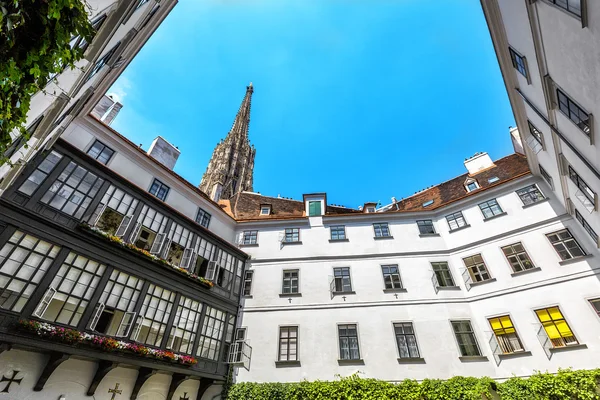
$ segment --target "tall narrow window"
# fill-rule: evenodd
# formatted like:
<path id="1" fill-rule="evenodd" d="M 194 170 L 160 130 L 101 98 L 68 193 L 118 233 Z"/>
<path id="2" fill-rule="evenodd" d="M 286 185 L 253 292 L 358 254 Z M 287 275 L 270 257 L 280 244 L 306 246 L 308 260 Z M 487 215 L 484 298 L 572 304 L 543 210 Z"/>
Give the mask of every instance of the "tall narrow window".
<path id="1" fill-rule="evenodd" d="M 598 243 L 598 236 L 594 230 L 593 229 L 579 212 L 578 210 L 575 210 L 575 214 L 576 218 L 584 228 L 596 244 Z"/>
<path id="2" fill-rule="evenodd" d="M 447 220 L 450 231 L 456 230 L 456 229 L 467 226 L 466 222 L 461 211 L 454 213 L 446 216 L 446 220 Z"/>
<path id="3" fill-rule="evenodd" d="M 516 192 L 520 198 L 524 206 L 530 205 L 541 201 L 545 199 L 545 196 L 541 192 L 535 183 L 524 188 L 517 190 Z"/>
<path id="4" fill-rule="evenodd" d="M 44 299 L 45 305 L 36 314 L 38 317 L 49 321 L 71 326 L 76 326 L 84 313 L 106 267 L 102 264 L 71 252 L 67 257 L 51 284 L 50 287 L 54 293 L 50 300 Z"/>
<path id="5" fill-rule="evenodd" d="M 106 165 L 111 158 L 115 151 L 113 150 L 99 141 L 97 139 L 87 152 L 89 156 Z"/>
<path id="6" fill-rule="evenodd" d="M 9 240 L 0 251 L 0 308 L 11 311 L 20 312 L 36 289 L 38 284 L 50 266 L 60 249 L 59 247 L 18 230 L 13 233 Z"/>
<path id="7" fill-rule="evenodd" d="M 246 296 L 251 296 L 252 290 L 252 283 L 254 271 L 252 270 L 246 270 L 244 274 L 244 278 L 243 295 Z"/>
<path id="8" fill-rule="evenodd" d="M 197 213 L 196 220 L 197 223 L 206 228 L 208 228 L 210 223 L 211 218 L 211 214 L 210 214 L 201 208 L 199 208 Z"/>
<path id="9" fill-rule="evenodd" d="M 55 151 L 51 151 L 46 157 L 36 168 L 29 176 L 27 180 L 19 187 L 18 191 L 30 196 L 35 192 L 35 191 L 47 177 L 50 173 L 56 166 L 62 158 L 63 156 Z"/>
<path id="10" fill-rule="evenodd" d="M 597 315 L 600 317 L 600 298 L 596 298 L 598 299 L 594 299 L 590 300 L 590 303 L 592 306 Z"/>
<path id="11" fill-rule="evenodd" d="M 454 281 L 447 262 L 432 262 L 431 264 L 439 287 L 454 287 L 455 285 Z"/>
<path id="12" fill-rule="evenodd" d="M 381 265 L 383 276 L 384 281 L 385 289 L 402 289 L 402 283 L 398 267 L 397 265 Z"/>
<path id="13" fill-rule="evenodd" d="M 590 115 L 580 107 L 568 96 L 561 89 L 557 89 L 558 106 L 560 111 L 582 130 L 588 137 L 591 134 Z"/>
<path id="14" fill-rule="evenodd" d="M 342 324 L 338 326 L 339 347 L 340 355 L 340 360 L 359 360 L 360 358 L 359 343 L 358 339 L 357 324 Z"/>
<path id="15" fill-rule="evenodd" d="M 113 55 L 121 43 L 119 41 L 118 43 L 101 57 L 93 66 L 90 72 L 86 78 L 85 81 L 86 82 L 88 81 L 93 77 L 106 65 Z"/>
<path id="16" fill-rule="evenodd" d="M 133 340 L 153 346 L 160 346 L 163 338 L 166 333 L 167 323 L 173 307 L 175 298 L 175 293 L 158 286 L 151 284 L 145 297 L 144 302 L 131 337 Z"/>
<path id="17" fill-rule="evenodd" d="M 321 214 L 321 201 L 310 201 L 309 204 L 309 216 L 320 216 Z"/>
<path id="18" fill-rule="evenodd" d="M 432 235 L 436 233 L 435 230 L 432 220 L 417 220 L 417 225 L 419 229 L 420 234 L 423 235 Z"/>
<path id="19" fill-rule="evenodd" d="M 507 315 L 502 317 L 491 318 L 488 320 L 490 324 L 502 353 L 507 354 L 524 351 L 522 344 L 510 317 Z"/>
<path id="20" fill-rule="evenodd" d="M 521 243 L 519 242 L 514 244 L 502 247 L 502 251 L 511 265 L 511 267 L 515 273 L 521 272 L 527 270 L 534 269 L 535 267 L 528 254 Z"/>
<path id="21" fill-rule="evenodd" d="M 159 199 L 163 201 L 165 201 L 167 196 L 170 189 L 167 185 L 163 184 L 162 182 L 155 178 L 149 190 L 149 193 L 153 195 Z"/>
<path id="22" fill-rule="evenodd" d="M 295 294 L 299 293 L 299 270 L 284 270 L 283 273 L 282 294 Z"/>
<path id="23" fill-rule="evenodd" d="M 339 267 L 334 269 L 334 292 L 351 292 L 352 290 L 351 280 L 350 273 L 350 267 Z"/>
<path id="24" fill-rule="evenodd" d="M 341 240 L 345 240 L 346 238 L 345 226 L 341 225 L 339 226 L 331 226 L 330 229 L 330 236 L 332 241 Z"/>
<path id="25" fill-rule="evenodd" d="M 574 258 L 583 256 L 586 254 L 572 235 L 568 229 L 566 229 L 551 233 L 546 235 L 552 245 L 558 253 L 562 260 L 566 260 Z"/>
<path id="26" fill-rule="evenodd" d="M 464 263 L 471 278 L 473 282 L 482 282 L 491 279 L 490 275 L 485 264 L 481 255 L 479 254 L 469 257 L 463 258 Z"/>
<path id="27" fill-rule="evenodd" d="M 539 144 L 543 146 L 544 141 L 543 140 L 543 136 L 542 132 L 535 127 L 529 120 L 528 123 L 529 130 L 531 134 Z"/>
<path id="28" fill-rule="evenodd" d="M 219 355 L 221 343 L 221 339 L 223 336 L 223 331 L 225 327 L 225 321 L 226 313 L 213 307 L 207 306 L 206 309 L 206 314 L 203 321 L 201 331 L 197 352 L 197 356 L 213 360 L 215 361 L 219 359 Z"/>
<path id="29" fill-rule="evenodd" d="M 537 316 L 554 348 L 578 344 L 578 341 L 571 330 L 562 313 L 558 307 L 550 307 L 535 311 Z"/>
<path id="30" fill-rule="evenodd" d="M 394 330 L 399 353 L 399 358 L 420 358 L 420 355 L 412 322 L 405 322 L 403 323 L 394 323 Z"/>
<path id="31" fill-rule="evenodd" d="M 174 350 L 172 351 L 188 354 L 192 354 L 192 350 L 199 324 L 202 308 L 202 303 L 181 295 L 180 300 L 169 336 L 167 343 L 167 348 Z"/>
<path id="32" fill-rule="evenodd" d="M 451 321 L 452 326 L 459 348 L 461 356 L 466 357 L 481 356 L 481 352 L 474 332 L 470 320 L 461 320 L 459 321 Z"/>
<path id="33" fill-rule="evenodd" d="M 298 326 L 286 326 L 280 327 L 279 336 L 279 340 L 278 361 L 298 361 Z"/>
<path id="34" fill-rule="evenodd" d="M 492 199 L 485 202 L 479 204 L 480 209 L 485 219 L 487 219 L 503 214 L 503 211 L 496 199 Z"/>
<path id="35" fill-rule="evenodd" d="M 573 168 L 569 165 L 568 169 L 570 178 L 585 196 L 593 205 L 595 202 L 595 193 L 579 175 Z"/>
<path id="36" fill-rule="evenodd" d="M 553 180 L 551 176 L 542 166 L 538 164 L 541 176 L 544 178 L 551 188 L 553 188 Z"/>
<path id="37" fill-rule="evenodd" d="M 529 80 L 527 68 L 527 65 L 525 57 L 518 53 L 512 48 L 509 47 L 509 51 L 512 63 L 514 68 L 522 75 L 528 80 Z"/>
<path id="38" fill-rule="evenodd" d="M 389 228 L 388 223 L 374 223 L 373 225 L 374 229 L 375 237 L 391 237 L 390 231 Z"/>

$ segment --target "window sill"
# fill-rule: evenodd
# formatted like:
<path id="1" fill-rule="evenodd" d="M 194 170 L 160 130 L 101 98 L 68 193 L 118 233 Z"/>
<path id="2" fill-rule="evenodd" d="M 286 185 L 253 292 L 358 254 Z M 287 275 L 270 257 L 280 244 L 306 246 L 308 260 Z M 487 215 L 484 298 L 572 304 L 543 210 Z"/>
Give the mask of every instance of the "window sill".
<path id="1" fill-rule="evenodd" d="M 280 293 L 279 296 L 280 298 L 295 297 L 302 297 L 302 294 L 300 293 Z"/>
<path id="2" fill-rule="evenodd" d="M 253 243 L 255 244 L 240 244 L 239 247 L 257 247 L 260 245 L 257 243 Z"/>
<path id="3" fill-rule="evenodd" d="M 549 198 L 547 197 L 543 199 L 533 203 L 527 205 L 523 205 L 522 208 L 525 209 L 532 207 L 541 203 L 548 202 L 549 200 Z"/>
<path id="4" fill-rule="evenodd" d="M 330 243 L 343 242 L 349 242 L 349 239 L 330 239 L 329 241 Z"/>
<path id="5" fill-rule="evenodd" d="M 487 280 L 478 282 L 474 282 L 470 284 L 471 287 L 483 285 L 488 283 L 495 282 L 496 280 L 496 278 L 492 278 Z"/>
<path id="6" fill-rule="evenodd" d="M 302 241 L 298 241 L 290 242 L 283 241 L 282 243 L 281 241 L 282 245 L 302 245 Z"/>
<path id="7" fill-rule="evenodd" d="M 295 367 L 299 367 L 301 366 L 301 362 L 298 360 L 294 360 L 296 361 L 275 361 L 275 364 L 276 368 L 284 368 Z"/>
<path id="8" fill-rule="evenodd" d="M 450 230 L 449 229 L 449 233 L 453 233 L 457 231 L 458 231 L 471 227 L 471 225 L 470 224 L 466 224 L 466 225 Z"/>
<path id="9" fill-rule="evenodd" d="M 485 356 L 460 356 L 459 359 L 462 362 L 485 362 L 489 361 L 487 357 Z"/>
<path id="10" fill-rule="evenodd" d="M 535 272 L 541 271 L 541 269 L 540 267 L 537 267 L 533 268 L 517 272 L 515 272 L 511 274 L 512 277 L 516 277 L 530 273 Z"/>
<path id="11" fill-rule="evenodd" d="M 393 236 L 378 236 L 380 237 L 375 236 L 374 239 L 375 240 L 380 240 L 393 239 Z"/>
<path id="12" fill-rule="evenodd" d="M 531 351 L 517 351 L 517 352 L 502 354 L 498 354 L 499 359 L 503 360 L 505 359 L 509 359 L 523 357 L 530 356 L 532 355 Z"/>
<path id="13" fill-rule="evenodd" d="M 363 359 L 338 359 L 338 365 L 342 366 L 345 365 L 365 365 L 365 363 Z"/>
<path id="14" fill-rule="evenodd" d="M 354 291 L 336 291 L 332 293 L 334 296 L 345 295 L 353 295 L 357 293 Z"/>
<path id="15" fill-rule="evenodd" d="M 425 364 L 425 359 L 423 358 L 397 358 L 398 363 L 401 364 Z"/>
<path id="16" fill-rule="evenodd" d="M 406 293 L 407 291 L 407 289 L 405 288 L 392 288 L 388 289 L 383 289 L 383 292 L 386 293 Z"/>
<path id="17" fill-rule="evenodd" d="M 565 351 L 573 350 L 586 349 L 588 345 L 584 344 L 577 344 L 575 345 L 570 345 L 562 347 L 557 347 L 551 348 L 548 350 L 552 353 L 557 353 Z"/>
<path id="18" fill-rule="evenodd" d="M 441 235 L 438 233 L 431 233 L 427 234 L 419 234 L 419 237 L 438 237 Z"/>
<path id="19" fill-rule="evenodd" d="M 560 261 L 559 264 L 560 265 L 562 266 L 571 264 L 585 259 L 591 258 L 594 257 L 590 254 L 586 254 L 586 255 L 573 258 L 566 260 Z"/>
<path id="20" fill-rule="evenodd" d="M 447 290 L 448 291 L 459 291 L 461 290 L 460 286 L 438 286 L 437 289 L 438 291 L 442 290 L 441 291 Z"/>
<path id="21" fill-rule="evenodd" d="M 502 213 L 486 218 L 484 218 L 483 222 L 487 222 L 494 219 L 507 215 L 507 212 L 502 212 Z"/>
<path id="22" fill-rule="evenodd" d="M 242 295 L 242 298 L 250 298 L 250 299 L 254 297 L 251 295 Z"/>

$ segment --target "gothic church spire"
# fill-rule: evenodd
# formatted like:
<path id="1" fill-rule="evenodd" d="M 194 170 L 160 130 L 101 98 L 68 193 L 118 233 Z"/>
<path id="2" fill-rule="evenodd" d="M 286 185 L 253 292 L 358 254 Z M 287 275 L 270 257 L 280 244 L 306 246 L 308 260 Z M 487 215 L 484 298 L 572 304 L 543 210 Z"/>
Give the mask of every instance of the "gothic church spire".
<path id="1" fill-rule="evenodd" d="M 246 89 L 246 93 L 235 118 L 231 129 L 225 138 L 215 148 L 205 173 L 202 178 L 199 188 L 216 201 L 230 198 L 242 191 L 253 191 L 253 173 L 255 150 L 250 144 L 248 135 L 251 109 L 251 100 L 254 88 L 251 82 Z"/>

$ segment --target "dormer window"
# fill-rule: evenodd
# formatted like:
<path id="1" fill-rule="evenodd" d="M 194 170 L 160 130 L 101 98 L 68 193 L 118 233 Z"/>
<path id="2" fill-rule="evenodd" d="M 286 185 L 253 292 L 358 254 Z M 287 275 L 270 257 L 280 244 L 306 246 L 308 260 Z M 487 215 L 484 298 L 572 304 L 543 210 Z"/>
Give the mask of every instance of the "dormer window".
<path id="1" fill-rule="evenodd" d="M 367 207 L 367 213 L 374 213 L 375 211 L 375 207 Z"/>
<path id="2" fill-rule="evenodd" d="M 309 201 L 308 207 L 309 209 L 309 215 L 310 217 L 314 216 L 318 216 L 322 215 L 321 210 L 321 201 L 319 200 L 317 201 Z"/>
<path id="3" fill-rule="evenodd" d="M 465 183 L 465 188 L 467 192 L 471 192 L 479 188 L 479 186 L 476 180 L 472 179 L 467 179 L 467 180 Z"/>
<path id="4" fill-rule="evenodd" d="M 270 215 L 271 213 L 271 206 L 267 205 L 261 205 L 260 214 L 261 215 Z"/>
<path id="5" fill-rule="evenodd" d="M 372 202 L 368 202 L 366 203 L 365 203 L 362 209 L 364 213 L 374 213 L 376 212 L 376 208 L 378 203 Z"/>
<path id="6" fill-rule="evenodd" d="M 313 193 L 309 194 L 303 194 L 304 212 L 306 216 L 311 217 L 320 217 L 326 214 L 327 206 L 327 201 L 325 193 Z"/>

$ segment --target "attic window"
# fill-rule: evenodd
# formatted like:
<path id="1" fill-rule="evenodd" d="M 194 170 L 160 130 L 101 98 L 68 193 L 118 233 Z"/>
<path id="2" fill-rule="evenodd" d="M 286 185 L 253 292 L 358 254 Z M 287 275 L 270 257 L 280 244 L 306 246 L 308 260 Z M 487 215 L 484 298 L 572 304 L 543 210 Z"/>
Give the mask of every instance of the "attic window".
<path id="1" fill-rule="evenodd" d="M 427 207 L 433 204 L 434 202 L 433 198 L 432 200 L 429 200 L 423 203 L 422 205 L 423 207 Z"/>
<path id="2" fill-rule="evenodd" d="M 473 180 L 467 180 L 465 183 L 465 187 L 467 192 L 470 192 L 475 190 L 479 188 L 477 181 Z"/>
<path id="3" fill-rule="evenodd" d="M 497 177 L 493 177 L 488 179 L 488 183 L 493 183 L 499 181 L 499 178 Z"/>
<path id="4" fill-rule="evenodd" d="M 370 206 L 372 207 L 367 207 L 367 213 L 374 213 L 375 211 L 375 207 Z"/>
<path id="5" fill-rule="evenodd" d="M 260 215 L 270 215 L 271 211 L 271 210 L 270 206 L 261 206 Z"/>

